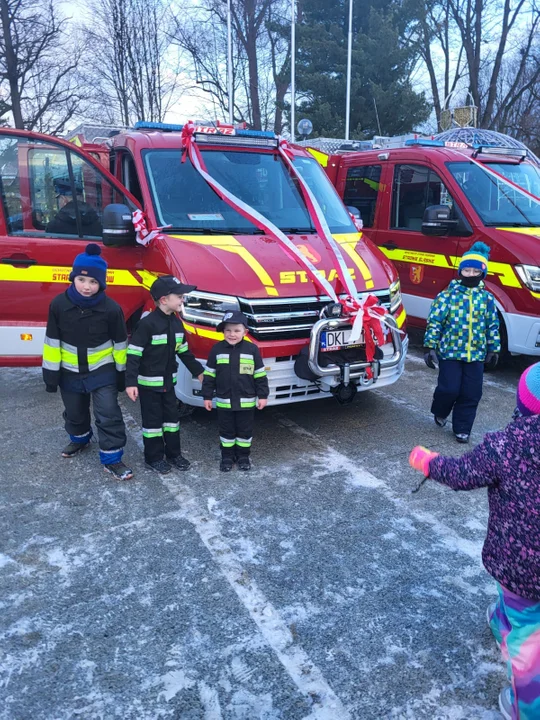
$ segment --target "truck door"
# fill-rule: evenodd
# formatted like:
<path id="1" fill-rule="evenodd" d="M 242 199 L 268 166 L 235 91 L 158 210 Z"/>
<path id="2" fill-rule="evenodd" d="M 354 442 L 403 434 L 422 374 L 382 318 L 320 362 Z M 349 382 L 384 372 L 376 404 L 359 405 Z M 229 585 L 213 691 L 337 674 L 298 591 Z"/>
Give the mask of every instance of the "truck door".
<path id="1" fill-rule="evenodd" d="M 40 356 L 49 302 L 66 287 L 73 260 L 92 241 L 100 243 L 102 228 L 101 220 L 104 207 L 111 203 L 127 203 L 124 194 L 90 162 L 74 148 L 39 135 L 0 130 L 0 364 L 11 356 L 14 364 L 24 363 L 24 358 Z M 140 266 L 140 248 L 107 248 L 104 253 L 110 269 Z M 108 278 L 110 294 L 125 307 L 125 291 L 129 289 L 133 294 L 134 287 L 122 288 L 122 281 L 115 283 L 113 271 Z M 138 290 L 138 283 L 133 279 L 133 285 Z"/>
<path id="2" fill-rule="evenodd" d="M 395 264 L 400 276 L 404 305 L 410 318 L 419 321 L 419 326 L 427 318 L 432 300 L 455 277 L 454 260 L 456 254 L 458 238 L 449 234 L 442 236 L 427 236 L 422 233 L 422 222 L 426 207 L 433 205 L 447 205 L 454 208 L 454 200 L 437 172 L 426 164 L 395 164 L 393 169 L 392 188 L 388 212 L 381 214 L 376 241 L 380 248 Z"/>
<path id="3" fill-rule="evenodd" d="M 344 204 L 356 208 L 360 213 L 366 233 L 370 240 L 377 243 L 377 231 L 380 220 L 380 199 L 385 188 L 382 178 L 383 165 L 379 164 L 356 165 L 346 168 L 346 175 L 340 179 L 343 185 L 338 191 L 343 198 Z"/>

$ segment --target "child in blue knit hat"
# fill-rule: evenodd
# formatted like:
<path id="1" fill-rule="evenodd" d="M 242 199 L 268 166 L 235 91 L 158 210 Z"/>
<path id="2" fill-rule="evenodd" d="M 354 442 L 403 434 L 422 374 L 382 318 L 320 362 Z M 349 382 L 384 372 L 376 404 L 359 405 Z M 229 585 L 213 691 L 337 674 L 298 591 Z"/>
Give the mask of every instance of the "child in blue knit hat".
<path id="1" fill-rule="evenodd" d="M 127 351 L 127 331 L 121 307 L 105 294 L 107 263 L 101 256 L 101 247 L 91 242 L 84 252 L 76 257 L 69 278 L 72 283 L 67 290 L 54 298 L 50 305 L 43 354 L 43 376 L 47 392 L 55 392 L 60 388 L 64 409 L 65 428 L 71 440 L 62 452 L 62 457 L 70 459 L 89 446 L 92 435 L 90 408 L 91 398 L 100 447 L 100 459 L 105 471 L 120 480 L 130 479 L 134 474 L 122 461 L 126 437 L 124 422 L 117 398 L 118 392 L 125 390 L 125 375 Z"/>
<path id="2" fill-rule="evenodd" d="M 459 278 L 452 280 L 447 288 L 437 295 L 430 309 L 424 341 L 424 361 L 429 368 L 439 367 L 438 383 L 434 393 L 431 409 L 436 424 L 441 427 L 445 426 L 451 413 L 453 431 L 458 442 L 468 443 L 482 391 L 484 366 L 492 369 L 496 366 L 500 350 L 499 321 L 494 297 L 485 287 L 484 282 L 488 269 L 489 246 L 477 241 L 463 256 L 458 267 Z"/>

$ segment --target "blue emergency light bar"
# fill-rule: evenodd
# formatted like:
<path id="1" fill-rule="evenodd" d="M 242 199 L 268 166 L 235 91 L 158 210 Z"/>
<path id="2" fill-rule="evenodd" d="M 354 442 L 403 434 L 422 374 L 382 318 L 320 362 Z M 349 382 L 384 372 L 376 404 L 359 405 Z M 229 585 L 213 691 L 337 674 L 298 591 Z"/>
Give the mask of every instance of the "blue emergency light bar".
<path id="1" fill-rule="evenodd" d="M 169 132 L 178 131 L 182 131 L 183 125 L 165 123 L 145 121 L 139 121 L 134 124 L 134 129 L 141 130 L 157 130 Z"/>
<path id="2" fill-rule="evenodd" d="M 445 147 L 445 143 L 443 141 L 427 139 L 423 138 L 417 139 L 410 139 L 405 141 L 405 146 L 411 146 L 434 147 Z"/>

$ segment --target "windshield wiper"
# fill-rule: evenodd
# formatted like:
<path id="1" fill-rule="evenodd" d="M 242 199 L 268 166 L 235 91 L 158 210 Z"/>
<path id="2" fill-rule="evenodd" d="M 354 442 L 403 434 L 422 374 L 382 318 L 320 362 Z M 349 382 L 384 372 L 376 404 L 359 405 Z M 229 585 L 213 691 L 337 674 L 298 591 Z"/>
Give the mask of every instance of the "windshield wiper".
<path id="1" fill-rule="evenodd" d="M 263 231 L 256 228 L 248 228 L 244 229 L 238 228 L 211 228 L 189 227 L 171 227 L 166 229 L 169 232 L 180 232 L 188 234 L 203 234 L 216 235 L 239 234 L 249 235 L 254 234 L 264 234 Z"/>
<path id="2" fill-rule="evenodd" d="M 294 234 L 316 234 L 317 230 L 313 228 L 304 229 L 306 228 L 287 227 L 285 228 L 281 227 L 279 228 L 283 233 Z"/>
<path id="3" fill-rule="evenodd" d="M 486 226 L 491 227 L 536 227 L 540 224 L 540 220 L 537 224 L 530 222 L 516 222 L 500 221 L 498 222 L 493 222 L 485 223 Z"/>

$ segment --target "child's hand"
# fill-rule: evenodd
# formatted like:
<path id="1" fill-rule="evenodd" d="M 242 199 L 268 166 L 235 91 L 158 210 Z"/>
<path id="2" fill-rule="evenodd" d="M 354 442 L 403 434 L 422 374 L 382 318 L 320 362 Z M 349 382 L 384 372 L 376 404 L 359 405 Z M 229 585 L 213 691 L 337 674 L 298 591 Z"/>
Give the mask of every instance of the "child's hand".
<path id="1" fill-rule="evenodd" d="M 212 400 L 209 400 L 205 399 L 204 402 L 204 406 L 207 411 L 211 411 L 212 409 Z"/>
<path id="2" fill-rule="evenodd" d="M 438 453 L 433 452 L 422 446 L 416 446 L 411 452 L 409 458 L 409 463 L 413 468 L 422 472 L 427 478 L 429 475 L 429 465 L 431 460 L 438 456 Z"/>
<path id="3" fill-rule="evenodd" d="M 425 351 L 424 356 L 424 361 L 428 368 L 432 369 L 436 369 L 438 362 L 437 352 L 433 349 L 428 348 L 424 348 Z"/>
<path id="4" fill-rule="evenodd" d="M 135 402 L 139 396 L 138 386 L 129 386 L 131 387 L 126 387 L 126 393 L 131 400 Z"/>
<path id="5" fill-rule="evenodd" d="M 197 376 L 198 381 L 202 384 L 203 383 L 204 375 L 202 372 L 201 374 Z"/>
<path id="6" fill-rule="evenodd" d="M 264 399 L 258 399 L 257 406 L 258 409 L 261 410 L 265 408 L 267 404 L 268 400 L 266 398 Z"/>

